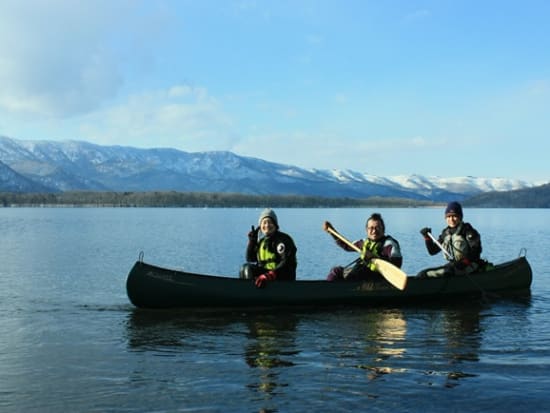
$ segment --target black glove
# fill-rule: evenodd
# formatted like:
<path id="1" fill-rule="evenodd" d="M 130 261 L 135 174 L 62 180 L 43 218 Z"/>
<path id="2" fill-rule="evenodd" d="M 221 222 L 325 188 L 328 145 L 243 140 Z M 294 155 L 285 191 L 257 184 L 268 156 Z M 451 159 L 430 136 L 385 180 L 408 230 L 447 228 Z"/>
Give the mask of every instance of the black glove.
<path id="1" fill-rule="evenodd" d="M 424 238 L 428 239 L 429 237 L 428 233 L 430 233 L 432 232 L 431 228 L 427 227 L 425 227 L 421 229 L 420 232 L 424 237 Z"/>
<path id="2" fill-rule="evenodd" d="M 259 227 L 255 229 L 253 225 L 252 224 L 251 229 L 248 233 L 248 237 L 250 242 L 257 242 L 258 238 Z"/>

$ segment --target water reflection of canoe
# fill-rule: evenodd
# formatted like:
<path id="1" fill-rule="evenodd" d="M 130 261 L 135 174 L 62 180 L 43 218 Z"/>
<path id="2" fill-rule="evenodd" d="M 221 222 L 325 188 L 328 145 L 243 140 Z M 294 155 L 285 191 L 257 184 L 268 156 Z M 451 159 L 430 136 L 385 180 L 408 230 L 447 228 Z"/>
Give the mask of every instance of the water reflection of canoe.
<path id="1" fill-rule="evenodd" d="M 521 257 L 495 266 L 490 270 L 463 276 L 435 278 L 421 278 L 409 275 L 406 290 L 400 291 L 385 281 L 375 282 L 330 282 L 319 280 L 305 280 L 289 282 L 270 282 L 266 288 L 257 289 L 251 281 L 212 275 L 204 275 L 160 267 L 145 263 L 140 259 L 134 265 L 127 278 L 127 293 L 130 300 L 135 306 L 144 308 L 209 307 L 261 307 L 312 306 L 323 307 L 331 305 L 397 305 L 409 303 L 427 303 L 459 297 L 490 295 L 504 296 L 525 294 L 529 292 L 532 279 L 532 270 L 526 258 Z"/>

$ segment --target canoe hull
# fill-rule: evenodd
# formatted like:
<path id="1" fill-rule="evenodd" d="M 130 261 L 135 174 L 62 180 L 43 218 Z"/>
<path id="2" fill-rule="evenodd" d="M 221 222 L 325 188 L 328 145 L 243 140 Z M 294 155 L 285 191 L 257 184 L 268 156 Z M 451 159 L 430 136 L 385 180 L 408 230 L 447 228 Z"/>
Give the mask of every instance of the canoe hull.
<path id="1" fill-rule="evenodd" d="M 529 292 L 532 279 L 532 269 L 524 256 L 498 265 L 493 270 L 464 276 L 437 278 L 428 278 L 408 277 L 407 287 L 402 292 L 386 282 L 329 282 L 320 280 L 282 281 L 268 283 L 265 288 L 259 289 L 249 280 L 211 275 L 204 275 L 164 268 L 138 261 L 134 265 L 127 278 L 127 293 L 131 303 L 140 308 L 223 307 L 269 307 L 355 305 L 369 306 L 382 305 L 397 305 L 416 302 L 427 303 L 466 296 L 523 295 Z"/>

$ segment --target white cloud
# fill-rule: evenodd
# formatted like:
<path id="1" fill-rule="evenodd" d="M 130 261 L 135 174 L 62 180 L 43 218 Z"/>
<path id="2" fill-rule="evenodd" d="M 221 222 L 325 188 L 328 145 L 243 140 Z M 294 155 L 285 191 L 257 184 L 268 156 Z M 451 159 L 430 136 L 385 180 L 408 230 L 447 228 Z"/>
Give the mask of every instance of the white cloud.
<path id="1" fill-rule="evenodd" d="M 526 88 L 527 94 L 533 97 L 538 97 L 540 96 L 548 98 L 550 95 L 550 80 L 544 79 L 537 79 L 529 84 Z"/>
<path id="2" fill-rule="evenodd" d="M 438 138 L 410 137 L 387 139 L 363 136 L 352 138 L 338 132 L 317 132 L 261 133 L 257 131 L 242 138 L 230 149 L 241 155 L 257 157 L 275 162 L 294 165 L 306 168 L 329 169 L 335 168 L 342 169 L 350 169 L 362 172 L 368 172 L 376 174 L 380 171 L 391 169 L 396 165 L 409 164 L 411 160 L 420 153 L 428 153 L 441 151 L 456 143 L 449 144 L 448 138 Z M 457 147 L 463 144 L 456 142 Z"/>
<path id="3" fill-rule="evenodd" d="M 430 10 L 424 9 L 420 9 L 412 12 L 408 14 L 403 19 L 407 22 L 422 20 L 429 18 L 432 14 Z"/>
<path id="4" fill-rule="evenodd" d="M 340 105 L 345 105 L 349 103 L 350 101 L 350 99 L 348 95 L 344 93 L 337 93 L 334 99 L 337 104 Z"/>
<path id="5" fill-rule="evenodd" d="M 121 103 L 86 116 L 81 126 L 81 135 L 84 139 L 103 144 L 119 144 L 143 147 L 155 147 L 160 146 L 173 147 L 188 151 L 218 150 L 230 147 L 234 136 L 233 120 L 224 111 L 220 102 L 208 94 L 205 88 L 193 88 L 182 84 L 163 90 L 133 95 Z"/>
<path id="6" fill-rule="evenodd" d="M 278 163 L 294 165 L 307 168 L 330 169 L 334 167 L 341 168 L 357 168 L 361 170 L 367 169 L 367 164 L 363 162 L 372 152 L 373 147 L 376 143 L 353 140 L 331 133 L 322 133 L 299 131 L 284 133 L 280 132 L 274 133 L 261 133 L 256 131 L 242 138 L 230 149 L 234 152 L 246 156 L 257 157 Z"/>
<path id="7" fill-rule="evenodd" d="M 322 44 L 324 40 L 323 36 L 316 34 L 309 34 L 307 35 L 306 36 L 306 43 L 310 45 L 317 46 Z"/>
<path id="8" fill-rule="evenodd" d="M 2 0 L 0 4 L 0 83 L 2 87 L 0 94 L 0 109 L 14 114 L 25 113 L 33 116 L 66 117 L 92 110 L 115 96 L 123 82 L 119 64 L 120 57 L 112 44 L 108 42 L 109 35 L 125 26 L 119 16 L 131 16 L 131 2 L 96 0 L 89 2 L 78 2 L 70 0 Z"/>

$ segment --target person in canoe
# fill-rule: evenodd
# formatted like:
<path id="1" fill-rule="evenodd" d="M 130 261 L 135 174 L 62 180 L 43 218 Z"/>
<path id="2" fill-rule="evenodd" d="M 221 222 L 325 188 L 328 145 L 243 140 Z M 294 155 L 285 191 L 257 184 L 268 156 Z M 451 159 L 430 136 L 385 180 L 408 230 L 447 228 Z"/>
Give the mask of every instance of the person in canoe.
<path id="1" fill-rule="evenodd" d="M 431 228 L 426 227 L 420 230 L 420 232 L 424 238 L 427 250 L 430 255 L 434 255 L 442 251 L 448 263 L 442 266 L 423 270 L 417 275 L 423 277 L 438 277 L 448 275 L 463 275 L 471 273 L 479 269 L 481 265 L 485 265 L 485 261 L 481 259 L 482 246 L 480 234 L 471 224 L 463 221 L 463 211 L 460 203 L 453 201 L 448 204 L 445 210 L 445 218 L 447 225 L 442 231 L 437 239 L 431 234 Z"/>
<path id="2" fill-rule="evenodd" d="M 335 230 L 331 223 L 327 221 L 324 222 L 323 229 L 331 234 L 335 240 L 337 245 L 347 251 L 361 251 L 360 258 L 354 261 L 346 267 L 336 266 L 331 269 L 327 277 L 327 281 L 354 280 L 378 280 L 383 277 L 377 272 L 373 263 L 369 262 L 372 258 L 379 258 L 388 261 L 400 269 L 403 261 L 399 243 L 396 239 L 389 235 L 385 235 L 385 225 L 381 214 L 377 213 L 373 213 L 367 220 L 365 226 L 367 237 L 353 242 L 354 248 L 344 242 L 334 234 Z"/>
<path id="3" fill-rule="evenodd" d="M 264 287 L 267 283 L 275 280 L 292 281 L 296 280 L 297 257 L 297 249 L 291 236 L 283 232 L 279 231 L 278 219 L 274 211 L 269 208 L 265 208 L 260 215 L 257 228 L 252 227 L 248 235 L 248 242 L 246 250 L 246 263 L 241 267 L 240 278 L 245 279 L 255 279 L 255 285 L 259 288 Z M 258 240 L 259 231 L 262 231 L 262 237 Z"/>

